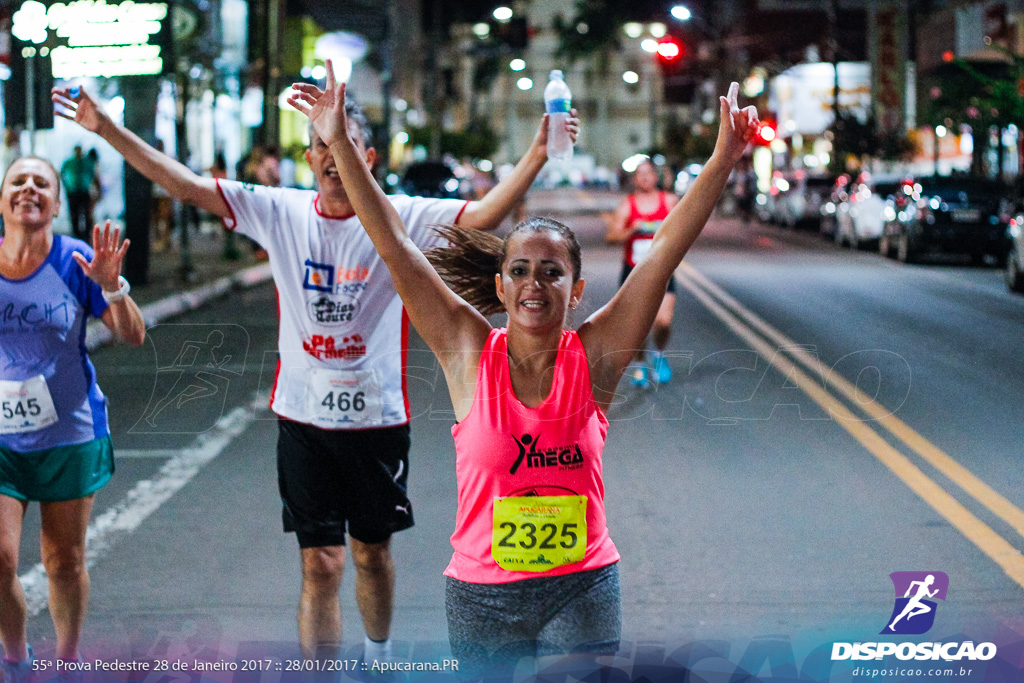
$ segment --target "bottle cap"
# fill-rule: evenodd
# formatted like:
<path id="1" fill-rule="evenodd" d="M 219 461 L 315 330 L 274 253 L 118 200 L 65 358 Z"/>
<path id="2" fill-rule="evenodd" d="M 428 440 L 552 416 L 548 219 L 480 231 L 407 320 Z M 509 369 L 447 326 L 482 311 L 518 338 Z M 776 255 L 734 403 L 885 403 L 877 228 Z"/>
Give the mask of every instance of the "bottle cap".
<path id="1" fill-rule="evenodd" d="M 555 69 L 551 71 L 549 77 L 552 80 L 556 79 L 563 80 L 563 71 Z"/>

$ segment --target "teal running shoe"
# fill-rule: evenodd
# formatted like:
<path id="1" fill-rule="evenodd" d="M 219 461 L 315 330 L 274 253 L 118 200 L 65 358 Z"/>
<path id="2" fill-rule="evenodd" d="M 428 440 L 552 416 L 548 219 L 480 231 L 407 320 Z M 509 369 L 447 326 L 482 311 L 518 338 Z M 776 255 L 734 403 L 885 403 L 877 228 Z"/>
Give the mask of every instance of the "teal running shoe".
<path id="1" fill-rule="evenodd" d="M 663 356 L 659 355 L 653 359 L 653 369 L 655 381 L 659 384 L 666 384 L 672 379 L 672 371 L 667 359 Z"/>
<path id="2" fill-rule="evenodd" d="M 2 668 L 5 683 L 28 683 L 32 680 L 34 657 L 32 647 L 28 644 L 27 649 L 28 655 L 26 659 L 19 661 L 11 660 L 5 657 L 2 660 Z"/>
<path id="3" fill-rule="evenodd" d="M 638 365 L 633 369 L 630 381 L 633 386 L 643 389 L 645 389 L 649 387 L 651 383 L 649 377 L 649 369 L 644 365 Z"/>

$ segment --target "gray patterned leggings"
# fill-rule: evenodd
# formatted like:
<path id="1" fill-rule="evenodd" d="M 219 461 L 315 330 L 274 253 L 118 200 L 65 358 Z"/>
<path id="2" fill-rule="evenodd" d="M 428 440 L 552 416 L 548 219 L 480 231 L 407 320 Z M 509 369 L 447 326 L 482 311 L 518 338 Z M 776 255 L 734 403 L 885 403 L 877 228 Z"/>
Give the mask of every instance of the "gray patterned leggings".
<path id="1" fill-rule="evenodd" d="M 446 585 L 446 608 L 451 650 L 459 665 L 460 674 L 479 675 L 491 667 L 512 667 L 520 658 L 573 653 L 613 653 L 618 649 L 621 632 L 621 600 L 617 562 L 601 568 L 552 577 L 541 577 L 502 584 L 477 584 L 464 582 L 448 577 Z"/>

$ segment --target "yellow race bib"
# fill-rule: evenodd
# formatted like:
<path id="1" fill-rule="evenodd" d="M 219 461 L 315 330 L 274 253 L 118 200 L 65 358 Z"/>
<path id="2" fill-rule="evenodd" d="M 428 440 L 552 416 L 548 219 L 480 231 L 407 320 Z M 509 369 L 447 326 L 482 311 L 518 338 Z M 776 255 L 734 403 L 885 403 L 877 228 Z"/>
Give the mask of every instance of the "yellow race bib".
<path id="1" fill-rule="evenodd" d="M 513 571 L 543 572 L 564 565 L 582 561 L 586 553 L 587 535 L 586 512 L 587 496 L 532 496 L 496 498 L 494 504 L 492 534 L 492 557 L 502 569 Z"/>

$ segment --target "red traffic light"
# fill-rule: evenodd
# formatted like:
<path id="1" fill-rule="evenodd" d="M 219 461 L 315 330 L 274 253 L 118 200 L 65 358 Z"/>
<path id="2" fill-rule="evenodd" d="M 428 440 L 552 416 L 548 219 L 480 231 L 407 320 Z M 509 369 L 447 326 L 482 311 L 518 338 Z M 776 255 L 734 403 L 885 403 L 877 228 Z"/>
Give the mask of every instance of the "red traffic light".
<path id="1" fill-rule="evenodd" d="M 754 143 L 760 145 L 768 145 L 777 138 L 777 130 L 773 121 L 761 121 L 754 139 Z"/>
<path id="2" fill-rule="evenodd" d="M 665 37 L 658 41 L 657 53 L 659 61 L 666 64 L 675 62 L 684 54 L 683 46 L 677 39 L 670 37 Z"/>

